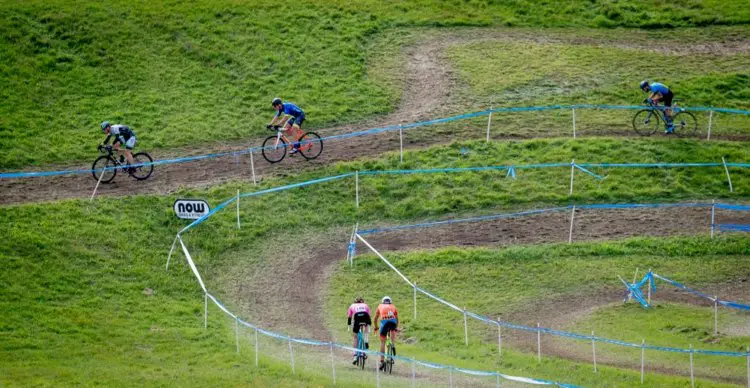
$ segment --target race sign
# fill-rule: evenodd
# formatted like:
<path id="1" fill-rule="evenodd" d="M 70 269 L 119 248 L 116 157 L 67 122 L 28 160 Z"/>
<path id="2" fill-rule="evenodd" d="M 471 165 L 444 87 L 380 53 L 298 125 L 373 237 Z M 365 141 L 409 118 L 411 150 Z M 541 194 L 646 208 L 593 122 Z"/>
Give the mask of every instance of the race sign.
<path id="1" fill-rule="evenodd" d="M 185 199 L 177 199 L 173 205 L 174 211 L 178 218 L 185 219 L 198 219 L 210 212 L 210 208 L 207 202 L 203 200 Z"/>

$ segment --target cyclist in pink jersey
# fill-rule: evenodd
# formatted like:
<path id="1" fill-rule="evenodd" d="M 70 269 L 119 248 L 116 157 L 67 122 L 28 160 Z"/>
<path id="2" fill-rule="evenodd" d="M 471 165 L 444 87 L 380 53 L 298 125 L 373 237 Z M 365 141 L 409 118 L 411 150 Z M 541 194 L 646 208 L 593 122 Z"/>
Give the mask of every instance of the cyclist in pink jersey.
<path id="1" fill-rule="evenodd" d="M 357 297 L 352 305 L 348 308 L 347 317 L 347 325 L 351 327 L 353 322 L 353 347 L 357 349 L 357 339 L 360 328 L 364 329 L 363 335 L 368 332 L 370 324 L 371 326 L 370 310 L 369 306 L 365 303 L 363 297 Z M 357 352 L 353 352 L 354 357 L 353 364 L 357 364 Z M 365 342 L 365 348 L 369 350 L 369 343 Z M 361 326 L 362 323 L 365 326 Z"/>

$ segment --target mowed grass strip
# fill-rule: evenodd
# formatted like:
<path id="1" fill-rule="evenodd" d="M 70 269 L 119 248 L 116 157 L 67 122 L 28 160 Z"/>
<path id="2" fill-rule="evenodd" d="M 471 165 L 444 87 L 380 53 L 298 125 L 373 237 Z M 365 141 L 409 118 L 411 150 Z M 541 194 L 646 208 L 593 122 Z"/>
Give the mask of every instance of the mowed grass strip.
<path id="1" fill-rule="evenodd" d="M 640 238 L 612 242 L 528 247 L 459 249 L 448 248 L 431 251 L 397 252 L 382 252 L 389 261 L 420 287 L 473 312 L 535 326 L 539 315 L 557 320 L 558 314 L 537 309 L 556 309 L 551 302 L 578 306 L 581 313 L 596 306 L 585 303 L 601 298 L 588 294 L 604 293 L 613 295 L 611 303 L 622 301 L 621 285 L 616 275 L 628 276 L 636 268 L 651 268 L 699 288 L 744 279 L 749 272 L 747 237 L 739 235 L 711 240 L 707 237 L 658 239 Z M 414 352 L 434 361 L 449 362 L 476 368 L 499 368 L 515 372 L 528 371 L 541 376 L 567 376 L 570 384 L 628 384 L 639 381 L 638 373 L 618 372 L 619 381 L 606 371 L 592 379 L 591 367 L 562 360 L 548 354 L 564 351 L 571 357 L 589 361 L 591 343 L 543 335 L 543 362 L 537 365 L 535 353 L 519 354 L 518 349 L 536 349 L 536 334 L 505 330 L 504 357 L 497 356 L 497 328 L 469 319 L 469 346 L 464 346 L 463 315 L 418 293 L 417 306 L 418 318 L 413 319 L 413 289 L 363 245 L 358 243 L 359 253 L 352 268 L 342 262 L 331 280 L 327 305 L 329 309 L 344 311 L 355 295 L 363 295 L 372 307 L 384 295 L 390 295 L 400 310 L 402 349 L 407 354 Z M 656 301 L 657 307 L 647 311 L 635 306 L 606 307 L 592 316 L 582 315 L 563 326 L 558 322 L 554 329 L 580 330 L 583 335 L 595 330 L 597 335 L 639 343 L 642 338 L 649 344 L 687 348 L 690 343 L 702 349 L 742 351 L 749 338 L 741 334 L 727 335 L 703 341 L 696 334 L 711 329 L 711 309 L 694 305 L 677 305 Z M 695 368 L 698 374 L 742 381 L 745 365 L 737 358 L 701 356 Z M 653 367 L 672 369 L 684 375 L 688 372 L 687 355 L 649 351 L 649 381 L 653 382 Z M 600 361 L 635 366 L 636 350 L 599 343 Z M 747 317 L 721 311 L 721 325 L 747 323 Z M 340 336 L 346 335 L 341 320 L 330 319 L 331 328 Z M 683 377 L 670 377 L 658 384 L 677 385 L 686 383 Z M 560 306 L 559 311 L 571 311 L 569 306 Z M 555 350 L 547 350 L 554 342 Z"/>
<path id="2" fill-rule="evenodd" d="M 0 151 L 0 168 L 8 169 L 52 163 L 87 160 L 100 137 L 96 125 L 105 119 L 131 125 L 136 131 L 142 148 L 152 150 L 255 138 L 263 133 L 262 125 L 270 116 L 269 100 L 277 95 L 297 103 L 307 112 L 309 128 L 351 121 L 393 110 L 399 95 L 387 81 L 378 80 L 378 72 L 368 73 L 367 64 L 370 57 L 366 49 L 370 38 L 383 31 L 428 26 L 637 27 L 652 28 L 747 24 L 750 17 L 747 7 L 719 2 L 664 4 L 643 0 L 586 4 L 571 0 L 560 3 L 516 2 L 511 3 L 404 1 L 386 5 L 380 2 L 305 1 L 292 4 L 264 1 L 243 4 L 222 0 L 203 0 L 189 5 L 124 1 L 102 2 L 3 2 L 0 23 L 0 81 L 5 86 L 0 94 L 5 103 L 0 106 Z"/>

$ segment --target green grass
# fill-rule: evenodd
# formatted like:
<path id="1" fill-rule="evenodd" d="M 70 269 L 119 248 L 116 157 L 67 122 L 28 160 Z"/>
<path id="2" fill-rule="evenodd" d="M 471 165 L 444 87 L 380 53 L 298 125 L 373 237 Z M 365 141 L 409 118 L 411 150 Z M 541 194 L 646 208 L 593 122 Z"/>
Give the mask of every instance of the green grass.
<path id="1" fill-rule="evenodd" d="M 5 169 L 36 165 L 87 160 L 100 137 L 96 125 L 104 119 L 131 125 L 137 133 L 141 147 L 153 150 L 245 139 L 259 136 L 263 131 L 261 126 L 273 113 L 267 103 L 276 95 L 300 104 L 307 111 L 311 128 L 342 122 L 350 122 L 392 110 L 400 94 L 395 87 L 379 78 L 377 69 L 370 73 L 367 66 L 388 55 L 394 47 L 379 48 L 369 43 L 378 33 L 418 27 L 487 26 L 580 27 L 628 27 L 655 28 L 730 25 L 745 26 L 750 20 L 750 12 L 739 2 L 727 4 L 718 1 L 665 3 L 650 0 L 600 1 L 586 4 L 572 0 L 561 2 L 457 2 L 401 1 L 386 6 L 380 2 L 307 1 L 287 5 L 265 0 L 246 5 L 224 0 L 205 0 L 187 5 L 131 1 L 95 2 L 2 2 L 0 22 L 0 81 L 5 86 L 0 94 L 5 103 L 0 106 L 0 151 L 0 167 Z"/>
<path id="2" fill-rule="evenodd" d="M 497 249 L 464 249 L 448 248 L 435 251 L 399 252 L 383 252 L 394 265 L 419 286 L 469 310 L 488 316 L 515 317 L 533 313 L 539 301 L 567 298 L 569 303 L 582 303 L 584 309 L 588 294 L 620 287 L 616 274 L 627 275 L 636 267 L 654 269 L 696 287 L 741 278 L 750 271 L 746 237 L 733 236 L 715 240 L 706 238 L 636 239 L 614 242 Z M 463 346 L 463 328 L 461 314 L 422 296 L 418 296 L 418 320 L 413 319 L 412 289 L 375 256 L 366 252 L 366 247 L 360 244 L 359 249 L 364 254 L 357 257 L 353 268 L 342 262 L 330 283 L 328 309 L 344 311 L 354 294 L 362 295 L 374 306 L 383 294 L 389 294 L 400 309 L 402 336 L 416 345 L 402 345 L 403 353 L 414 352 L 426 358 L 441 362 L 453 362 L 477 368 L 504 369 L 511 373 L 531 373 L 537 376 L 566 376 L 566 382 L 585 385 L 593 383 L 589 367 L 557 359 L 536 366 L 535 355 L 511 350 L 510 357 L 499 358 L 496 353 L 496 328 L 470 321 L 470 346 Z M 724 337 L 715 343 L 697 338 L 694 330 L 673 330 L 665 333 L 665 326 L 690 327 L 699 331 L 711 330 L 704 307 L 657 304 L 657 308 L 648 311 L 632 306 L 605 309 L 567 329 L 588 333 L 595 327 L 597 335 L 636 342 L 644 337 L 649 344 L 681 347 L 692 343 L 698 348 L 737 351 L 743 351 L 749 337 Z M 713 376 L 728 376 L 740 381 L 744 374 L 744 364 L 732 358 L 712 358 L 703 356 L 696 366 L 697 372 Z M 686 356 L 649 352 L 649 369 L 657 365 L 686 370 Z M 600 344 L 599 357 L 621 362 L 636 359 L 634 350 Z M 596 385 L 632 384 L 640 377 L 637 373 L 618 372 L 617 378 L 604 371 L 597 379 Z M 590 356 L 590 343 L 544 337 L 545 345 L 554 340 L 559 346 L 575 349 L 585 359 Z M 746 319 L 722 312 L 722 323 Z M 340 322 L 331 319 L 331 328 L 344 335 Z M 684 379 L 674 378 L 658 384 L 684 384 Z M 506 339 L 506 347 L 515 348 L 513 340 Z"/>
<path id="3" fill-rule="evenodd" d="M 341 164 L 277 179 L 266 179 L 259 188 L 243 182 L 227 184 L 208 189 L 181 190 L 172 196 L 104 197 L 95 201 L 71 200 L 54 203 L 5 206 L 0 214 L 0 233 L 3 237 L 0 259 L 5 265 L 0 277 L 4 297 L 0 304 L 4 318 L 0 326 L 0 374 L 5 385 L 99 384 L 118 385 L 235 385 L 238 381 L 261 385 L 295 384 L 285 377 L 286 366 L 272 361 L 257 376 L 248 370 L 253 358 L 247 349 L 235 358 L 231 321 L 220 319 L 214 307 L 209 314 L 211 331 L 202 330 L 202 293 L 179 253 L 168 273 L 162 270 L 175 233 L 187 223 L 175 218 L 171 209 L 175 197 L 203 197 L 213 206 L 234 195 L 237 189 L 246 192 L 358 169 L 399 168 L 398 155 L 387 155 L 381 159 Z M 292 230 L 303 235 L 316 235 L 331 228 L 352 226 L 356 220 L 365 223 L 405 221 L 458 213 L 476 213 L 546 204 L 566 204 L 568 169 L 558 171 L 520 172 L 518 181 L 506 180 L 498 174 L 459 174 L 365 177 L 361 180 L 362 207 L 355 209 L 353 180 L 339 181 L 241 201 L 242 229 L 237 230 L 232 209 L 220 212 L 184 237 L 207 284 L 233 310 L 241 311 L 233 300 L 222 297 L 224 273 L 265 263 L 261 253 L 279 232 Z M 718 153 L 739 160 L 744 151 L 740 144 L 671 142 L 534 140 L 499 144 L 469 143 L 406 153 L 404 168 L 435 167 L 565 160 L 573 156 L 597 161 L 618 160 L 647 161 L 700 161 Z M 606 196 L 594 181 L 577 174 L 575 201 L 611 201 L 739 198 L 728 194 L 721 169 L 631 172 L 609 171 Z M 749 187 L 746 174 L 732 170 L 736 196 L 744 196 Z M 521 374 L 559 378 L 564 375 L 531 368 Z M 328 384 L 325 376 L 310 375 L 309 385 Z M 145 296 L 144 288 L 154 289 L 155 295 Z M 690 284 L 693 278 L 674 275 Z M 526 356 L 519 355 L 518 364 L 527 362 Z M 460 147 L 471 150 L 461 157 Z M 252 322 L 255 312 L 245 317 Z"/>

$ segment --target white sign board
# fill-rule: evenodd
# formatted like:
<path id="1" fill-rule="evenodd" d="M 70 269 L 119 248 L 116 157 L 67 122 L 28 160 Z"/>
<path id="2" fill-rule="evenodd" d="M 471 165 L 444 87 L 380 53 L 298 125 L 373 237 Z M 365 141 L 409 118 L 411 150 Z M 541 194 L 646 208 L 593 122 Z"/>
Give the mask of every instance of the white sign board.
<path id="1" fill-rule="evenodd" d="M 178 218 L 185 219 L 198 219 L 210 212 L 210 208 L 207 202 L 203 200 L 183 199 L 177 199 L 173 205 L 174 211 Z"/>

